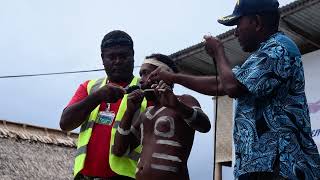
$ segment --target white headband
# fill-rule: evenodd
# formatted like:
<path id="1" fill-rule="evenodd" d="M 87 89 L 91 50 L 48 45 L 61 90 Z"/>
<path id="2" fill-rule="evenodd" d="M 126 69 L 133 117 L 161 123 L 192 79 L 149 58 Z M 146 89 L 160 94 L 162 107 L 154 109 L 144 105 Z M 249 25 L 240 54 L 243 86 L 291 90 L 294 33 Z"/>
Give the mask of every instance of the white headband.
<path id="1" fill-rule="evenodd" d="M 143 63 L 144 64 L 149 64 L 154 65 L 170 72 L 174 72 L 172 68 L 171 68 L 166 64 L 158 60 L 153 58 L 148 58 L 150 59 L 145 59 Z"/>

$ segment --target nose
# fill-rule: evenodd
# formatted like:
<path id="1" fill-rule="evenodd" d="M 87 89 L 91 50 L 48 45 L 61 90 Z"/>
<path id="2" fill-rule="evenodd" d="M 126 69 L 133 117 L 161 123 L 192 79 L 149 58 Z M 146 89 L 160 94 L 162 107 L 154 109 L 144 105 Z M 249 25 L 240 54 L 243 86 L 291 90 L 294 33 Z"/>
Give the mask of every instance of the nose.
<path id="1" fill-rule="evenodd" d="M 114 64 L 118 64 L 122 62 L 122 58 L 119 56 L 114 57 L 114 61 L 113 59 Z"/>

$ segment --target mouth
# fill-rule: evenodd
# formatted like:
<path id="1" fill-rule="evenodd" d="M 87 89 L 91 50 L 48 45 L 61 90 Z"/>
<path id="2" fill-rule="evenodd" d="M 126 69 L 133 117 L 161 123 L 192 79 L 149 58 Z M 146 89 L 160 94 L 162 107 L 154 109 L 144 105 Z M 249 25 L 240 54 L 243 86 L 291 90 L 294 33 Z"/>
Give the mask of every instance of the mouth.
<path id="1" fill-rule="evenodd" d="M 149 85 L 146 83 L 142 84 L 141 85 L 141 89 L 143 90 L 147 89 L 151 89 L 151 85 Z"/>
<path id="2" fill-rule="evenodd" d="M 111 72 L 114 73 L 122 73 L 127 72 L 130 70 L 126 67 L 115 67 L 117 68 L 112 68 Z"/>
<path id="3" fill-rule="evenodd" d="M 112 71 L 116 72 L 114 71 L 120 71 L 125 69 L 125 67 L 113 67 L 115 68 L 112 68 Z"/>
<path id="4" fill-rule="evenodd" d="M 141 88 L 142 90 L 149 89 L 150 90 L 151 89 L 155 89 L 151 87 L 153 86 L 151 85 L 156 85 L 159 83 L 157 82 L 150 82 L 142 84 L 141 83 Z"/>
<path id="5" fill-rule="evenodd" d="M 124 72 L 120 70 L 113 70 L 112 73 L 119 73 L 117 74 Z"/>

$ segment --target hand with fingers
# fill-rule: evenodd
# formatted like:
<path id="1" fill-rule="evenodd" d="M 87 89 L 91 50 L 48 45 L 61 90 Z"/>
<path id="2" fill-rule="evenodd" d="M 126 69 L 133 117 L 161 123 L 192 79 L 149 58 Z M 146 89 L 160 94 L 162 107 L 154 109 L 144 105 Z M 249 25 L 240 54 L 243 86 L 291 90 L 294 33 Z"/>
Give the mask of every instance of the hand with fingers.
<path id="1" fill-rule="evenodd" d="M 205 41 L 205 48 L 207 52 L 210 56 L 214 58 L 220 51 L 224 51 L 224 49 L 223 45 L 221 41 L 214 37 L 209 35 L 206 35 L 203 37 Z"/>
<path id="2" fill-rule="evenodd" d="M 140 89 L 136 89 L 138 90 L 135 90 L 129 94 L 128 93 L 127 102 L 127 111 L 133 112 L 133 113 L 137 111 L 140 107 L 144 97 L 143 91 Z"/>
<path id="3" fill-rule="evenodd" d="M 105 101 L 109 103 L 114 103 L 116 102 L 123 97 L 126 91 L 125 90 L 125 89 L 120 86 L 109 83 L 108 83 L 97 91 L 98 97 L 102 100 L 100 101 Z"/>
<path id="4" fill-rule="evenodd" d="M 158 85 L 153 85 L 154 91 L 155 91 L 155 95 L 160 103 L 162 105 L 169 108 L 173 108 L 177 106 L 179 102 L 177 98 L 173 92 L 170 86 L 166 84 L 163 80 L 161 80 Z"/>
<path id="5" fill-rule="evenodd" d="M 169 84 L 173 84 L 173 76 L 174 74 L 160 67 L 157 68 L 157 69 L 150 73 L 150 74 L 148 78 L 148 82 L 160 82 L 158 81 L 162 80 L 166 83 Z"/>

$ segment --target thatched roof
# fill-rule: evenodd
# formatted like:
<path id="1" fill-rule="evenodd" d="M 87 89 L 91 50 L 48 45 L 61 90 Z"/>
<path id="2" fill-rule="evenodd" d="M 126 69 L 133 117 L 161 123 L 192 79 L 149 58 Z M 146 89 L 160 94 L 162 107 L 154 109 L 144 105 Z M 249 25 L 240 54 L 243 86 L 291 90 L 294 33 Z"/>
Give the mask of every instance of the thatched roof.
<path id="1" fill-rule="evenodd" d="M 68 133 L 58 130 L 11 122 L 0 120 L 0 179 L 26 179 L 28 180 L 33 179 L 37 180 L 42 179 L 50 180 L 51 179 L 72 179 L 72 169 L 75 152 L 75 139 L 77 138 L 77 134 L 73 133 Z"/>

